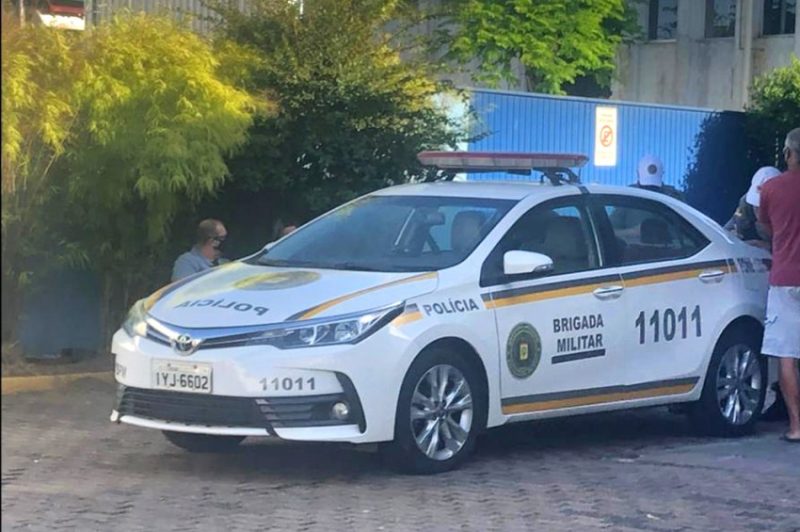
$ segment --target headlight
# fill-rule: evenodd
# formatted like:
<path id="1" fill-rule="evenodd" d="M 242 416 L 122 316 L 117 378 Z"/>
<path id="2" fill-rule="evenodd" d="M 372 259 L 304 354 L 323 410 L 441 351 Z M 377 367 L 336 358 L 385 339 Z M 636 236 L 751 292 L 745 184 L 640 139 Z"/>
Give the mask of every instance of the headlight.
<path id="1" fill-rule="evenodd" d="M 145 308 L 145 300 L 143 299 L 138 301 L 132 306 L 122 327 L 130 337 L 140 336 L 144 337 L 147 333 L 147 325 L 145 320 L 147 315 Z"/>
<path id="2" fill-rule="evenodd" d="M 247 345 L 260 345 L 267 344 L 283 349 L 356 343 L 369 336 L 402 312 L 403 304 L 387 308 L 323 320 L 315 320 L 306 324 L 301 323 L 289 325 L 285 327 L 270 329 L 248 339 Z"/>

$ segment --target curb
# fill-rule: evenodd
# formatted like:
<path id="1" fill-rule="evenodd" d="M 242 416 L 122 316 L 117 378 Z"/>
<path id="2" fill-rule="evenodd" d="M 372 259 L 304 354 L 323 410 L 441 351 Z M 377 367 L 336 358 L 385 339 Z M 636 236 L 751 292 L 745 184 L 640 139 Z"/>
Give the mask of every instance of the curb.
<path id="1" fill-rule="evenodd" d="M 0 378 L 0 385 L 3 396 L 24 392 L 53 390 L 82 379 L 92 379 L 110 382 L 114 381 L 113 371 L 104 371 L 100 372 L 94 372 L 51 375 L 8 377 Z"/>

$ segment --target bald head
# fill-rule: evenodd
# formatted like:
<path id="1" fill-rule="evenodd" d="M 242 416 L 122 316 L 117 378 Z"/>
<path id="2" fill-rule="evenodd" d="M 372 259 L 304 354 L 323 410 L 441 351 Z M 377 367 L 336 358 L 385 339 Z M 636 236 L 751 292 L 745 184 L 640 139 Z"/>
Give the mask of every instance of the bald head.
<path id="1" fill-rule="evenodd" d="M 214 219 L 205 219 L 198 224 L 196 235 L 196 244 L 202 246 L 225 233 L 225 228 L 221 221 Z"/>

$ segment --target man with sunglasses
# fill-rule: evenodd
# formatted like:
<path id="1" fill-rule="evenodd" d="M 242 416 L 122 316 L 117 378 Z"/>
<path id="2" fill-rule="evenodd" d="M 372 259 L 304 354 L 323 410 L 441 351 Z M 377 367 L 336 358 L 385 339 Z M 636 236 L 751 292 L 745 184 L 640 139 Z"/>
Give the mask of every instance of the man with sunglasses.
<path id="1" fill-rule="evenodd" d="M 174 264 L 172 275 L 172 282 L 219 265 L 222 253 L 222 247 L 227 235 L 226 227 L 219 220 L 207 219 L 200 222 L 197 229 L 196 243 L 191 250 L 179 256 Z"/>
<path id="2" fill-rule="evenodd" d="M 761 201 L 758 218 L 765 230 L 772 235 L 772 267 L 770 273 L 766 320 L 762 353 L 779 358 L 780 386 L 789 415 L 789 429 L 782 437 L 787 441 L 800 444 L 800 377 L 797 364 L 800 359 L 800 128 L 795 128 L 787 134 L 783 154 L 788 168 L 786 172 L 764 184 L 761 190 Z"/>

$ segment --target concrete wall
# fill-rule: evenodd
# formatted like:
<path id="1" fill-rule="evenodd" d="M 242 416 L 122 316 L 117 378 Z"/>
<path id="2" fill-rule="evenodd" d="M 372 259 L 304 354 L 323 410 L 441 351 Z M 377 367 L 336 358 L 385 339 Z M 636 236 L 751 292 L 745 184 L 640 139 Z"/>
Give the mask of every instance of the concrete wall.
<path id="1" fill-rule="evenodd" d="M 754 75 L 758 76 L 768 72 L 778 67 L 785 66 L 788 62 L 787 58 L 793 54 L 800 57 L 800 34 L 796 33 L 792 35 L 763 36 L 755 39 L 753 47 L 753 55 Z M 800 27 L 799 21 L 796 27 Z"/>
<path id="2" fill-rule="evenodd" d="M 203 33 L 211 30 L 214 26 L 215 15 L 212 10 L 204 6 L 202 0 L 86 0 L 87 24 L 100 24 L 108 21 L 114 16 L 127 11 L 136 13 L 141 12 L 153 14 L 165 14 L 187 21 L 192 30 Z M 237 6 L 241 11 L 246 11 L 248 7 L 247 0 L 234 0 Z"/>
<path id="3" fill-rule="evenodd" d="M 739 0 L 737 8 L 736 36 L 723 38 L 705 38 L 705 2 L 701 0 L 678 0 L 678 15 L 677 38 L 672 40 L 640 42 L 623 48 L 619 53 L 617 78 L 614 84 L 612 99 L 735 110 L 742 110 L 747 102 L 748 89 L 754 77 L 788 64 L 792 53 L 800 55 L 800 34 L 769 36 L 761 36 L 763 0 Z M 744 13 L 748 6 L 752 9 L 751 67 L 748 75 L 746 62 L 747 36 Z M 646 28 L 648 5 L 640 5 L 640 23 Z M 800 9 L 798 11 L 796 28 L 800 28 Z"/>

